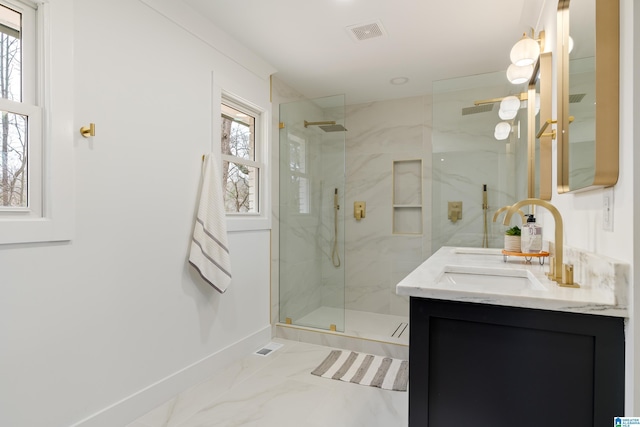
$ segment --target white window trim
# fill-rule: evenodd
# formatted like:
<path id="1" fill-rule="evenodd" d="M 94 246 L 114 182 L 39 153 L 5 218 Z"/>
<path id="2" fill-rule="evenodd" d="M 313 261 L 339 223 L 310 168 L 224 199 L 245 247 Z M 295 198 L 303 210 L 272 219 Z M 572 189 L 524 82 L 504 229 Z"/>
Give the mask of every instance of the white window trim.
<path id="1" fill-rule="evenodd" d="M 221 142 L 219 138 L 221 125 L 220 121 L 221 113 L 220 104 L 227 101 L 235 105 L 244 106 L 259 115 L 258 123 L 255 127 L 255 156 L 258 160 L 254 162 L 259 169 L 258 184 L 258 213 L 227 213 L 226 217 L 227 223 L 227 230 L 231 232 L 270 229 L 271 223 L 270 184 L 268 180 L 270 155 L 269 146 L 269 128 L 270 118 L 266 110 L 229 92 L 223 90 L 216 108 L 217 113 L 214 122 L 215 130 L 213 134 L 216 142 L 212 145 L 216 148 L 220 161 L 220 168 L 222 167 Z"/>
<path id="2" fill-rule="evenodd" d="M 38 104 L 42 109 L 42 131 L 43 139 L 42 162 L 42 215 L 37 218 L 17 218 L 13 215 L 0 215 L 0 244 L 10 244 L 61 241 L 69 240 L 73 237 L 74 205 L 74 165 L 73 150 L 75 126 L 73 122 L 73 68 L 73 0 L 56 0 L 55 2 L 43 1 L 36 2 L 38 6 L 38 76 L 37 80 L 38 92 L 37 96 Z"/>

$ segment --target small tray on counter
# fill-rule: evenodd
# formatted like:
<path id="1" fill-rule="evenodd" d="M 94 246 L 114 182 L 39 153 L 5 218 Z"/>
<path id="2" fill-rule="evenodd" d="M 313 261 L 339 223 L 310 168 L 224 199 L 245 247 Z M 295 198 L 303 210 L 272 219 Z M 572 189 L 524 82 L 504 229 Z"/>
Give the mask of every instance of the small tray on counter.
<path id="1" fill-rule="evenodd" d="M 543 251 L 536 253 L 524 253 L 520 252 L 508 251 L 503 249 L 502 252 L 504 258 L 504 262 L 507 262 L 507 259 L 509 256 L 524 257 L 526 262 L 530 263 L 533 258 L 538 258 L 539 264 L 544 266 L 545 258 L 550 256 L 549 252 Z"/>

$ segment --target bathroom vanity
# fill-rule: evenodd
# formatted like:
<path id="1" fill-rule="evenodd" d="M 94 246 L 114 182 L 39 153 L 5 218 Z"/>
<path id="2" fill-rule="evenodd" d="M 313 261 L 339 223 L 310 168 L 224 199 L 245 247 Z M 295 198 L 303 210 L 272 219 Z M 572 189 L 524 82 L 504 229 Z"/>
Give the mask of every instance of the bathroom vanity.
<path id="1" fill-rule="evenodd" d="M 525 264 L 519 259 L 504 259 L 499 250 L 463 248 L 442 248 L 397 285 L 398 294 L 410 296 L 409 425 L 436 427 L 467 425 L 479 427 L 544 426 L 595 426 L 610 425 L 613 417 L 624 415 L 624 319 L 626 315 L 626 265 L 601 259 L 578 267 L 578 276 L 586 282 L 579 289 L 562 288 L 545 277 L 546 267 L 537 263 Z"/>

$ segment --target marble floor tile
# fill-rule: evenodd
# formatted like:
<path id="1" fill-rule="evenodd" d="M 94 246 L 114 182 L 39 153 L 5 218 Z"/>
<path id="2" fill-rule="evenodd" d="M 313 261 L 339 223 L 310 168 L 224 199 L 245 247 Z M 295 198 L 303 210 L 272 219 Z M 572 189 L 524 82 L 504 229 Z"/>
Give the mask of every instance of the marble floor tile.
<path id="1" fill-rule="evenodd" d="M 309 374 L 329 353 L 333 348 L 275 338 L 272 340 L 284 344 L 282 348 L 266 357 L 250 355 L 232 364 L 224 371 L 224 375 L 211 379 L 184 392 L 139 419 L 127 427 L 197 427 L 220 426 L 258 426 L 262 427 L 281 426 L 327 426 L 338 427 L 373 426 L 398 427 L 407 425 L 408 415 L 408 393 L 384 390 L 317 377 Z"/>
<path id="2" fill-rule="evenodd" d="M 280 355 L 276 352 L 270 357 L 251 356 L 234 362 L 213 378 L 207 380 L 189 389 L 160 406 L 137 420 L 149 427 L 176 427 L 204 407 L 237 384 L 245 380 L 273 361 Z"/>

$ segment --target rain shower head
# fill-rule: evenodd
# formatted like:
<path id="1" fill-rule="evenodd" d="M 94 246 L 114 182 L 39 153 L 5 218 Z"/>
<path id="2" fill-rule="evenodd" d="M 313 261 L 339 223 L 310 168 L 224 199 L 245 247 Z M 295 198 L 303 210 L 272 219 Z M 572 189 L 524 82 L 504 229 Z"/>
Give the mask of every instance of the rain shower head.
<path id="1" fill-rule="evenodd" d="M 343 126 L 339 124 L 335 124 L 333 125 L 320 125 L 319 128 L 326 132 L 338 132 L 347 131 L 347 129 Z"/>
<path id="2" fill-rule="evenodd" d="M 309 126 L 317 126 L 326 132 L 333 132 L 348 131 L 343 125 L 336 124 L 336 121 L 325 121 L 313 122 L 309 122 L 305 120 L 304 123 L 304 127 L 306 128 Z"/>

